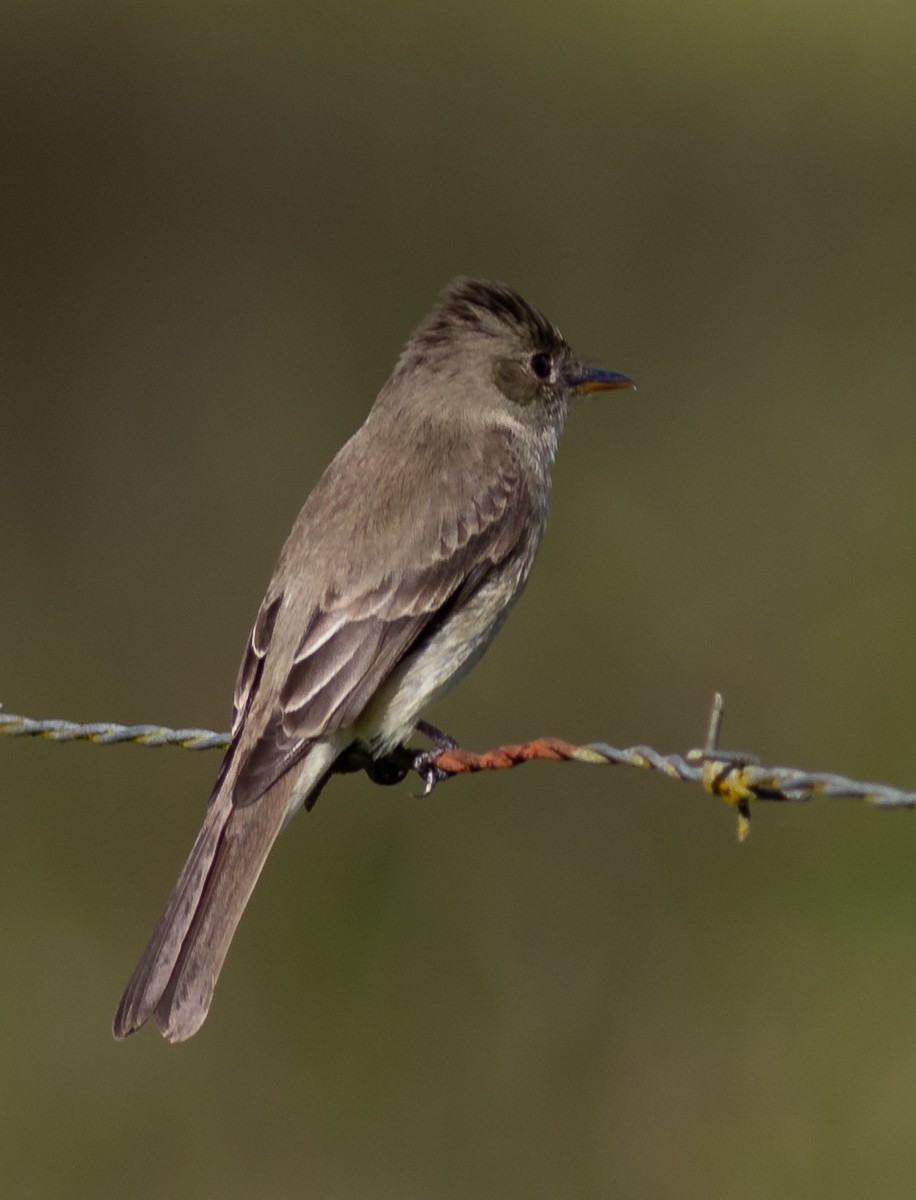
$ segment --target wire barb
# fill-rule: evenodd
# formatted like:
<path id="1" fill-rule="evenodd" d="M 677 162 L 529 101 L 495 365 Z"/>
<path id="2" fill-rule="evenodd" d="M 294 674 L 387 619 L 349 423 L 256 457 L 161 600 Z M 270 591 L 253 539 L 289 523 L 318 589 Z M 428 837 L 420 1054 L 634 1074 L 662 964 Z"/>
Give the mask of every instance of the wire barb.
<path id="1" fill-rule="evenodd" d="M 447 776 L 512 768 L 531 761 L 567 762 L 629 766 L 654 771 L 672 779 L 698 784 L 738 809 L 738 841 L 744 841 L 750 829 L 750 801 L 807 802 L 818 796 L 857 799 L 878 808 L 916 809 L 916 793 L 880 783 L 857 781 L 837 774 L 805 771 L 797 768 L 764 766 L 752 754 L 721 750 L 718 745 L 724 709 L 723 697 L 717 692 L 713 699 L 703 748 L 690 750 L 685 756 L 661 753 L 644 744 L 621 749 L 604 742 L 577 745 L 555 737 L 542 737 L 523 743 L 503 745 L 480 754 L 458 747 L 447 747 L 433 757 L 434 765 Z M 198 728 L 176 729 L 155 725 L 127 726 L 115 723 L 80 724 L 63 720 L 39 720 L 0 712 L 0 735 L 41 737 L 55 742 L 86 741 L 98 744 L 130 743 L 148 746 L 176 745 L 190 750 L 225 749 L 230 744 L 230 734 Z M 368 769 L 361 762 L 355 769 Z"/>

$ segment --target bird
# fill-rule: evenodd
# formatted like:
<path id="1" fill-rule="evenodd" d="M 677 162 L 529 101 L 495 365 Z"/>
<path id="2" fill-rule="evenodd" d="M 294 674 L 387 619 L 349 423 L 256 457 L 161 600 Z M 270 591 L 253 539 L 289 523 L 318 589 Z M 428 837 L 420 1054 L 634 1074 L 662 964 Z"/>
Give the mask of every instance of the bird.
<path id="1" fill-rule="evenodd" d="M 476 663 L 492 641 L 527 582 L 546 523 L 552 462 L 573 401 L 591 392 L 635 387 L 629 376 L 579 361 L 556 325 L 505 284 L 463 277 L 454 280 L 414 331 L 358 431 L 340 449 L 307 497 L 280 554 L 247 644 L 235 685 L 231 737 L 197 838 L 166 907 L 122 995 L 113 1023 L 114 1037 L 124 1039 L 152 1018 L 165 1039 L 180 1043 L 200 1030 L 235 931 L 277 836 L 299 808 L 310 809 L 333 772 L 363 768 L 381 783 L 402 777 L 405 748 L 415 731 L 432 736 L 433 748 L 410 759 L 431 787 L 438 781 L 434 752 L 455 743 L 426 722 L 421 714 Z"/>

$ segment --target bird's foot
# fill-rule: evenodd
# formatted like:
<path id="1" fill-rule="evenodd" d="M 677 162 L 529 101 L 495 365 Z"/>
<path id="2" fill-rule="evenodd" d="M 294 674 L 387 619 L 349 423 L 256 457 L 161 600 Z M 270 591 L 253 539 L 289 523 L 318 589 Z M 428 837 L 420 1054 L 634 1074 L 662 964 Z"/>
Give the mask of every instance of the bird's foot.
<path id="1" fill-rule="evenodd" d="M 429 796 L 437 785 L 450 777 L 450 773 L 438 766 L 436 760 L 444 751 L 458 748 L 458 742 L 452 737 L 428 722 L 422 720 L 417 723 L 417 731 L 431 740 L 432 744 L 427 750 L 418 752 L 414 755 L 411 766 L 424 782 L 423 797 Z"/>
<path id="2" fill-rule="evenodd" d="M 415 729 L 433 743 L 427 750 L 419 751 L 400 744 L 382 757 L 374 758 L 366 747 L 355 744 L 342 755 L 335 767 L 337 773 L 347 773 L 363 770 L 374 783 L 385 786 L 395 785 L 403 781 L 412 769 L 419 775 L 424 785 L 422 796 L 428 796 L 438 784 L 450 777 L 450 773 L 437 766 L 436 760 L 444 751 L 458 748 L 458 743 L 454 738 L 425 721 L 420 720 Z"/>
<path id="3" fill-rule="evenodd" d="M 405 779 L 413 764 L 410 755 L 405 753 L 405 748 L 400 747 L 395 751 L 382 758 L 371 760 L 366 764 L 364 769 L 369 777 L 374 783 L 386 786 L 390 786 L 400 783 Z"/>
<path id="4" fill-rule="evenodd" d="M 354 744 L 345 751 L 335 766 L 335 773 L 353 773 L 359 771 L 365 771 L 367 775 L 374 783 L 384 786 L 390 786 L 403 782 L 412 767 L 414 753 L 403 746 L 399 746 L 383 757 L 374 758 L 368 749 L 358 744 Z"/>

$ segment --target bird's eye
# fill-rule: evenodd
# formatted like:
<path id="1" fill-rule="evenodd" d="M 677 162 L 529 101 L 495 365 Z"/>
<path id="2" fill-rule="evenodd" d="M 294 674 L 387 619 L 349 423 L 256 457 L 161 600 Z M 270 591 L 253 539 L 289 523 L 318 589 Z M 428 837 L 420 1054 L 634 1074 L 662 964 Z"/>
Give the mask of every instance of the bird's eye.
<path id="1" fill-rule="evenodd" d="M 550 378 L 552 370 L 552 360 L 550 355 L 545 352 L 538 352 L 533 355 L 530 361 L 531 370 L 537 378 L 543 381 Z"/>

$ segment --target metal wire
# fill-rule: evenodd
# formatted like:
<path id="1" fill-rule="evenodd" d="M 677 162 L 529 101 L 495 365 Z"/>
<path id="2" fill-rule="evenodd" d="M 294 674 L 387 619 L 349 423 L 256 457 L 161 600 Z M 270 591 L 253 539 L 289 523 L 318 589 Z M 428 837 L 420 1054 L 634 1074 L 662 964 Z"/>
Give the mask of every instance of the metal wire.
<path id="1" fill-rule="evenodd" d="M 878 782 L 863 782 L 833 773 L 810 772 L 796 768 L 763 766 L 753 755 L 719 750 L 718 743 L 724 705 L 721 695 L 716 694 L 709 719 L 705 747 L 689 751 L 686 755 L 663 754 L 644 744 L 621 749 L 603 742 L 578 745 L 555 738 L 540 738 L 528 742 L 501 746 L 481 754 L 456 747 L 441 750 L 431 759 L 444 777 L 483 771 L 508 769 L 530 761 L 573 761 L 591 764 L 630 766 L 654 771 L 673 779 L 699 784 L 738 809 L 738 838 L 743 841 L 749 831 L 750 801 L 806 802 L 818 796 L 857 799 L 879 808 L 916 808 L 916 793 Z M 154 725 L 125 726 L 117 723 L 80 724 L 62 720 L 38 720 L 0 712 L 0 735 L 41 737 L 56 742 L 87 741 L 99 744 L 131 743 L 149 746 L 175 745 L 191 750 L 224 749 L 229 745 L 229 734 L 205 729 L 175 729 Z"/>
<path id="2" fill-rule="evenodd" d="M 98 744 L 132 743 L 149 746 L 176 745 L 186 749 L 199 750 L 218 748 L 225 749 L 229 744 L 229 734 L 194 728 L 174 729 L 153 725 L 141 725 L 127 726 L 115 723 L 78 724 L 70 721 L 50 719 L 38 720 L 16 715 L 0 713 L 0 735 L 40 737 L 55 742 L 86 741 Z"/>

